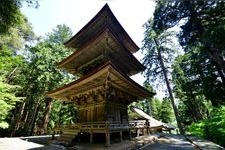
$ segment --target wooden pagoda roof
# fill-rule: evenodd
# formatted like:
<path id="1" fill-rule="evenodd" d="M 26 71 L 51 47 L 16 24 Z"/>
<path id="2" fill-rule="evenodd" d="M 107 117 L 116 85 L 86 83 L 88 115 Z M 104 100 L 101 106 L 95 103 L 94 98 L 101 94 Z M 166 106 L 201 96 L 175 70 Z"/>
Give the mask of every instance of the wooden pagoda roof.
<path id="1" fill-rule="evenodd" d="M 133 75 L 138 73 L 142 71 L 144 71 L 145 67 L 132 55 L 114 33 L 107 27 L 106 27 L 101 30 L 98 35 L 97 35 L 91 38 L 89 42 L 83 45 L 80 49 L 76 51 L 68 57 L 57 64 L 59 68 L 60 67 L 73 74 L 80 72 L 81 69 L 96 61 L 103 59 L 109 59 L 114 60 L 113 64 L 119 64 L 116 66 L 120 66 L 120 68 L 125 74 L 129 75 Z"/>
<path id="2" fill-rule="evenodd" d="M 99 87 L 103 87 L 106 83 L 106 82 L 110 82 L 111 86 L 126 93 L 139 99 L 145 98 L 147 97 L 151 97 L 156 93 L 151 93 L 134 81 L 128 76 L 119 71 L 113 64 L 109 61 L 99 68 L 95 70 L 91 73 L 87 75 L 82 77 L 79 79 L 64 86 L 49 92 L 46 94 L 50 97 L 63 100 L 66 101 L 72 101 L 72 97 L 75 97 L 81 95 L 79 94 L 84 94 L 90 92 L 90 91 Z"/>
<path id="3" fill-rule="evenodd" d="M 118 35 L 118 38 L 121 42 L 129 51 L 133 53 L 139 50 L 139 48 L 130 37 L 116 18 L 109 7 L 108 4 L 105 4 L 103 8 L 96 14 L 94 18 L 89 21 L 82 29 L 69 40 L 65 43 L 66 46 L 73 49 L 74 51 L 80 48 L 85 44 L 93 37 L 99 33 L 102 29 L 106 27 L 110 29 L 117 35 Z"/>

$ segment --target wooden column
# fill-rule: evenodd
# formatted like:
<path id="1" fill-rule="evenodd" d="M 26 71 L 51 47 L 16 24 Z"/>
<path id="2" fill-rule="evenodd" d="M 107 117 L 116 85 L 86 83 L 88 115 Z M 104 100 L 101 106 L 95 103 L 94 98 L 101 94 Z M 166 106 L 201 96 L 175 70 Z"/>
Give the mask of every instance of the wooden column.
<path id="1" fill-rule="evenodd" d="M 129 135 L 130 141 L 132 138 L 132 132 L 133 131 L 129 130 Z"/>
<path id="2" fill-rule="evenodd" d="M 120 133 L 120 141 L 123 142 L 123 135 L 121 130 Z"/>
<path id="3" fill-rule="evenodd" d="M 93 143 L 93 132 L 91 130 L 90 135 L 90 143 Z"/>
<path id="4" fill-rule="evenodd" d="M 139 136 L 139 129 L 136 129 L 137 137 Z"/>
<path id="5" fill-rule="evenodd" d="M 106 146 L 109 147 L 110 145 L 110 133 L 108 132 L 106 132 Z"/>
<path id="6" fill-rule="evenodd" d="M 147 132 L 147 136 L 150 136 L 150 125 L 149 120 L 146 120 Z"/>
<path id="7" fill-rule="evenodd" d="M 109 147 L 110 145 L 110 136 L 109 127 L 109 123 L 110 122 L 106 121 L 106 134 L 105 132 L 106 138 L 106 146 Z"/>

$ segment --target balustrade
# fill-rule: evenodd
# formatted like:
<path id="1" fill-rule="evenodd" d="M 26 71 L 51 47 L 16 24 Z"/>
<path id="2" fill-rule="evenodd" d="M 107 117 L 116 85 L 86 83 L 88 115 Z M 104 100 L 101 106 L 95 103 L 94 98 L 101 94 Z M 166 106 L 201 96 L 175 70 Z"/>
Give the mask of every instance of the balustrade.
<path id="1" fill-rule="evenodd" d="M 109 121 L 103 122 L 88 122 L 80 123 L 58 127 L 57 129 L 66 129 L 83 130 L 104 130 L 108 129 L 111 130 L 122 129 L 138 128 L 142 128 L 149 127 L 148 121 L 147 123 L 146 120 L 138 120 L 136 121 L 131 121 L 122 123 L 120 122 L 107 122 Z"/>

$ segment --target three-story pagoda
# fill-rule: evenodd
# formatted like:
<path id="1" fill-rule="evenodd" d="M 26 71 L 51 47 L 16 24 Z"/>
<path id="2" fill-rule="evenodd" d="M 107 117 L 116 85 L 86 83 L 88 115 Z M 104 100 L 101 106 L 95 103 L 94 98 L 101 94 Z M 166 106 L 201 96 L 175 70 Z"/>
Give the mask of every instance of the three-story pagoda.
<path id="1" fill-rule="evenodd" d="M 107 4 L 78 32 L 78 33 L 65 43 L 65 45 L 74 51 L 70 56 L 58 63 L 58 67 L 62 68 L 70 73 L 77 75 L 79 74 L 80 78 L 64 86 L 49 92 L 48 91 L 48 96 L 59 100 L 71 102 L 77 105 L 77 132 L 84 132 L 90 134 L 90 141 L 91 143 L 95 134 L 105 134 L 106 145 L 110 145 L 110 134 L 112 133 L 119 132 L 122 139 L 122 133 L 130 130 L 128 120 L 127 106 L 131 103 L 148 97 L 152 97 L 154 94 L 149 92 L 130 78 L 129 76 L 134 75 L 140 72 L 144 71 L 145 67 L 132 55 L 140 49 L 132 40 L 118 21 Z"/>

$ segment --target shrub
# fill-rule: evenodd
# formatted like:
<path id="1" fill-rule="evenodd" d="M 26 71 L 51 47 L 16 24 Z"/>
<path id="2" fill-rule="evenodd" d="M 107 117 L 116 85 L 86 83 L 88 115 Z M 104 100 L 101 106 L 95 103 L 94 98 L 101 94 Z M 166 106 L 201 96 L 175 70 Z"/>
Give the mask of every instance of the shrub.
<path id="1" fill-rule="evenodd" d="M 208 139 L 209 140 L 214 142 L 222 146 L 225 146 L 225 110 L 225 106 L 223 106 L 219 108 L 215 108 L 212 114 L 212 117 L 210 118 L 197 123 L 192 123 L 188 128 L 188 132 L 193 135 Z"/>

